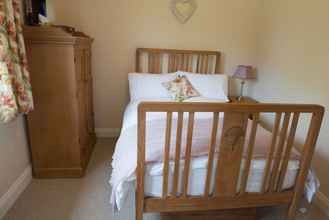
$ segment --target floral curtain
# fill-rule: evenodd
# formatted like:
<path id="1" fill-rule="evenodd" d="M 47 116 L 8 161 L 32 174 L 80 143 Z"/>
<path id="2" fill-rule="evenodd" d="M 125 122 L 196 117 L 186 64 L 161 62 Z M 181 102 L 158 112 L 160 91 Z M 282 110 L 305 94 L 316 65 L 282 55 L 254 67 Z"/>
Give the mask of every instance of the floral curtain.
<path id="1" fill-rule="evenodd" d="M 11 121 L 20 113 L 27 113 L 33 109 L 33 101 L 28 69 L 27 68 L 27 63 L 25 47 L 22 32 L 20 5 L 19 0 L 0 0 L 0 123 L 5 123 Z"/>

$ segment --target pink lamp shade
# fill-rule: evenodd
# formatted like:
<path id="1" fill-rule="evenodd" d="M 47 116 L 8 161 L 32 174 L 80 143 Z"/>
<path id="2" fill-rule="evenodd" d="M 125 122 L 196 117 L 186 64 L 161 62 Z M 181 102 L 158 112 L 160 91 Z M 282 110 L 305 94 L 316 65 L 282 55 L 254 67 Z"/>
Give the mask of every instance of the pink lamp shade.
<path id="1" fill-rule="evenodd" d="M 235 78 L 241 79 L 244 80 L 249 80 L 256 79 L 256 77 L 253 73 L 253 67 L 251 66 L 243 65 L 239 65 L 236 70 L 236 71 L 233 76 Z"/>

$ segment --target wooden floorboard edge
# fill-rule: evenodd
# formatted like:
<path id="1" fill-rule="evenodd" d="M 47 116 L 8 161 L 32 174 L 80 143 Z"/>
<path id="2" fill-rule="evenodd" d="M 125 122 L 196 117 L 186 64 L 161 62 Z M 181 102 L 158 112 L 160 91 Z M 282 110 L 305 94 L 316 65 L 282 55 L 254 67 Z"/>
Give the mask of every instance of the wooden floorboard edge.
<path id="1" fill-rule="evenodd" d="M 15 181 L 4 195 L 1 196 L 0 201 L 0 219 L 2 219 L 14 204 L 21 194 L 31 182 L 32 180 L 32 170 L 31 166 L 28 166 L 23 172 Z"/>

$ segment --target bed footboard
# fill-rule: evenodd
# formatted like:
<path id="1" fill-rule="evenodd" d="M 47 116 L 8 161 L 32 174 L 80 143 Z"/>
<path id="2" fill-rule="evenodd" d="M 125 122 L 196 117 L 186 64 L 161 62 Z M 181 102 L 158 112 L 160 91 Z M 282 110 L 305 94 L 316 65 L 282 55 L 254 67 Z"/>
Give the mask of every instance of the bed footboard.
<path id="1" fill-rule="evenodd" d="M 136 220 L 143 220 L 143 212 L 162 212 L 160 213 L 236 209 L 252 208 L 285 204 L 289 204 L 289 210 L 287 216 L 288 220 L 294 219 L 297 206 L 303 192 L 305 182 L 311 162 L 322 121 L 324 111 L 323 107 L 315 105 L 259 104 L 228 104 L 206 103 L 166 103 L 144 102 L 139 105 L 138 112 L 138 154 L 137 177 L 136 208 Z M 167 116 L 163 163 L 163 174 L 162 197 L 157 198 L 144 197 L 145 152 L 146 134 L 146 116 L 148 112 L 165 112 Z M 196 112 L 209 112 L 213 114 L 212 127 L 209 143 L 207 174 L 205 180 L 205 186 L 203 196 L 188 196 L 190 166 L 194 124 L 194 117 Z M 246 192 L 247 185 L 252 159 L 257 128 L 262 113 L 271 113 L 275 115 L 271 141 L 262 180 L 262 188 L 260 193 L 250 193 Z M 306 139 L 302 149 L 298 174 L 294 187 L 290 190 L 283 190 L 283 184 L 287 169 L 290 156 L 295 140 L 295 136 L 301 114 L 310 114 L 311 118 Z M 184 113 L 188 113 L 188 122 L 186 140 L 186 151 L 184 156 L 184 167 L 182 179 L 182 188 L 179 194 L 179 174 L 181 155 L 181 145 Z M 175 147 L 174 167 L 171 193 L 168 189 L 168 183 L 169 157 L 170 147 Z M 175 146 L 170 146 L 172 129 L 173 113 L 177 113 L 176 140 Z M 247 148 L 243 149 L 247 133 L 246 131 L 249 115 L 252 115 L 252 126 L 249 134 Z M 222 122 L 222 128 L 218 154 L 215 153 L 218 125 Z M 240 171 L 244 149 L 247 153 L 243 172 L 240 178 Z M 217 164 L 213 165 L 216 157 L 221 157 Z M 214 189 L 210 190 L 211 181 L 215 182 Z M 213 170 L 217 173 L 212 181 L 212 174 Z M 219 117 L 221 113 L 225 114 L 223 118 Z"/>
<path id="2" fill-rule="evenodd" d="M 159 216 L 161 216 L 160 220 L 200 220 L 237 220 L 256 220 L 257 216 L 256 208 L 249 208 L 247 209 L 237 209 L 231 210 L 209 211 L 201 211 L 185 212 L 163 213 Z"/>

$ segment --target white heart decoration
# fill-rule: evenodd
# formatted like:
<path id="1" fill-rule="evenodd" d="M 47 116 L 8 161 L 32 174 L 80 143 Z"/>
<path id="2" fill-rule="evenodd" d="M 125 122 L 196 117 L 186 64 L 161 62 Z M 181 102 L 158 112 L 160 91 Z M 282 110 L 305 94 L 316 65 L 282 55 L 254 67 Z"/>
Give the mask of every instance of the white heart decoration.
<path id="1" fill-rule="evenodd" d="M 171 9 L 173 14 L 175 15 L 179 22 L 180 22 L 183 24 L 187 22 L 193 15 L 195 12 L 197 8 L 197 4 L 196 4 L 195 0 L 172 0 L 171 5 Z"/>

